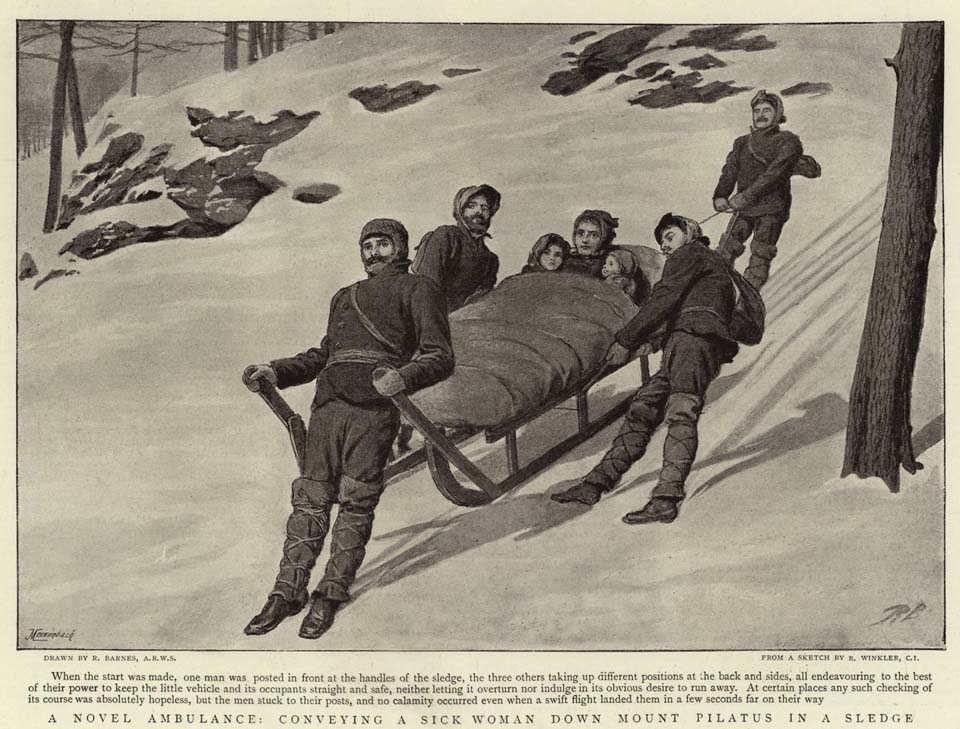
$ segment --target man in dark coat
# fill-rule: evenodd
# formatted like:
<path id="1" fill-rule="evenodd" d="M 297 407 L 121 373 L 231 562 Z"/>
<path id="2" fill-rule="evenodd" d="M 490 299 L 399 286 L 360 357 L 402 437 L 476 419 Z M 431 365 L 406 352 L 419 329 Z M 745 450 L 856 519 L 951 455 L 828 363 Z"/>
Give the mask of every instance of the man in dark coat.
<path id="1" fill-rule="evenodd" d="M 574 250 L 565 261 L 563 270 L 567 273 L 576 273 L 599 278 L 607 255 L 616 236 L 619 221 L 608 212 L 603 210 L 588 210 L 578 215 L 574 222 L 573 241 Z"/>
<path id="2" fill-rule="evenodd" d="M 662 468 L 650 501 L 643 509 L 624 515 L 625 523 L 672 522 L 685 495 L 684 485 L 695 456 L 698 442 L 697 427 L 707 390 L 723 363 L 730 362 L 739 349 L 728 328 L 737 296 L 727 264 L 711 249 L 696 221 L 669 213 L 661 219 L 654 233 L 667 260 L 662 277 L 635 316 L 617 333 L 606 358 L 611 365 L 625 364 L 632 350 L 653 351 L 648 343 L 665 324 L 665 339 L 660 370 L 636 393 L 620 430 L 601 462 L 573 487 L 552 496 L 555 501 L 593 504 L 615 486 L 631 465 L 643 456 L 654 430 L 665 420 L 668 428 L 664 444 Z"/>
<path id="3" fill-rule="evenodd" d="M 721 245 L 721 254 L 732 264 L 745 249 L 745 241 L 753 234 L 750 260 L 743 276 L 759 290 L 767 280 L 771 263 L 777 253 L 777 245 L 783 226 L 789 217 L 792 199 L 790 177 L 803 152 L 801 143 L 797 135 L 779 128 L 786 120 L 780 96 L 760 90 L 751 101 L 753 124 L 750 133 L 736 139 L 732 150 L 728 155 L 713 195 L 715 210 L 735 212 Z M 737 192 L 731 196 L 735 186 Z"/>
<path id="4" fill-rule="evenodd" d="M 491 237 L 488 232 L 492 219 L 500 207 L 501 194 L 489 185 L 482 184 L 463 188 L 455 195 L 453 213 L 456 225 L 444 225 L 425 235 L 418 246 L 411 271 L 434 281 L 439 287 L 451 312 L 463 306 L 467 300 L 493 288 L 496 283 L 500 259 L 485 245 L 485 238 Z"/>
<path id="5" fill-rule="evenodd" d="M 368 278 L 336 293 L 330 303 L 327 333 L 318 347 L 291 357 L 256 366 L 247 383 L 252 390 L 259 388 L 258 378 L 265 378 L 281 389 L 316 380 L 302 473 L 292 484 L 292 505 L 278 575 L 263 610 L 244 628 L 248 635 L 263 634 L 275 628 L 284 619 L 301 611 L 307 602 L 310 574 L 329 528 L 332 506 L 340 506 L 332 529 L 330 556 L 323 579 L 312 594 L 311 606 L 299 632 L 303 638 L 317 638 L 329 629 L 339 606 L 350 598 L 349 590 L 362 561 L 372 529 L 374 510 L 384 489 L 383 474 L 400 422 L 399 414 L 388 398 L 400 392 L 410 393 L 444 379 L 452 372 L 454 361 L 445 306 L 439 290 L 431 280 L 409 274 L 407 230 L 398 221 L 376 218 L 365 225 L 360 236 L 361 256 Z"/>

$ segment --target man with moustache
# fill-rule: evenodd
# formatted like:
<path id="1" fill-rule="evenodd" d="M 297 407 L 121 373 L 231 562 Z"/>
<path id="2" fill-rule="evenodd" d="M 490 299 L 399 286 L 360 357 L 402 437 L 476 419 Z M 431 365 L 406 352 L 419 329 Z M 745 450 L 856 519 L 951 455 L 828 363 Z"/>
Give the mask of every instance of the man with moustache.
<path id="1" fill-rule="evenodd" d="M 574 252 L 564 262 L 564 272 L 581 274 L 599 278 L 607 255 L 616 236 L 619 220 L 604 210 L 592 210 L 588 209 L 579 214 L 574 222 L 573 241 Z"/>
<path id="2" fill-rule="evenodd" d="M 732 150 L 728 155 L 713 195 L 714 210 L 734 213 L 720 246 L 720 254 L 732 264 L 745 251 L 745 241 L 753 234 L 750 259 L 743 276 L 759 291 L 768 279 L 771 263 L 777 253 L 777 244 L 784 225 L 789 217 L 792 200 L 790 178 L 803 154 L 801 142 L 795 134 L 781 129 L 780 125 L 786 122 L 782 99 L 777 95 L 761 90 L 751 100 L 753 122 L 750 133 L 736 139 Z"/>
<path id="3" fill-rule="evenodd" d="M 433 280 L 443 293 L 449 313 L 459 308 L 469 300 L 495 287 L 500 259 L 485 245 L 485 239 L 491 237 L 488 231 L 493 217 L 500 207 L 501 194 L 490 185 L 482 184 L 461 188 L 455 196 L 453 210 L 456 225 L 444 225 L 423 236 L 417 250 L 410 272 Z"/>
<path id="4" fill-rule="evenodd" d="M 340 505 L 331 534 L 330 555 L 323 578 L 312 594 L 309 610 L 300 628 L 300 637 L 317 639 L 332 626 L 338 607 L 350 598 L 349 589 L 362 562 L 371 533 L 375 510 L 384 488 L 383 473 L 400 424 L 399 413 L 388 398 L 402 392 L 408 394 L 448 377 L 454 364 L 445 304 L 440 291 L 432 280 L 408 274 L 408 234 L 403 225 L 393 219 L 373 219 L 362 228 L 359 252 L 368 278 L 338 291 L 331 300 L 327 331 L 319 346 L 295 356 L 248 368 L 243 381 L 256 392 L 263 378 L 281 389 L 316 380 L 301 476 L 292 483 L 292 503 L 279 571 L 265 605 L 244 629 L 248 635 L 260 635 L 275 629 L 284 619 L 301 611 L 307 603 L 309 577 L 329 528 L 333 504 Z"/>

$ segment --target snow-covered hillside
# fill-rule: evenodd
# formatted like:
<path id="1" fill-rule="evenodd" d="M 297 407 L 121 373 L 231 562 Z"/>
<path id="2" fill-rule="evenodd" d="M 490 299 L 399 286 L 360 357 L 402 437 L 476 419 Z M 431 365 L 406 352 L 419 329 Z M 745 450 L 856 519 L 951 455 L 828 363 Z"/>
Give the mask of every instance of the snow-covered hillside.
<path id="1" fill-rule="evenodd" d="M 495 504 L 473 510 L 453 507 L 436 492 L 425 470 L 414 471 L 387 488 L 356 594 L 320 646 L 297 639 L 297 619 L 258 640 L 241 635 L 273 581 L 294 472 L 286 436 L 264 406 L 239 381 L 244 365 L 296 353 L 320 341 L 332 292 L 362 275 L 355 238 L 370 217 L 398 217 L 413 240 L 449 219 L 457 188 L 486 181 L 504 194 L 491 230 L 504 275 L 520 269 L 535 238 L 550 230 L 569 236 L 574 216 L 584 208 L 605 208 L 620 217 L 620 242 L 651 244 L 653 225 L 667 210 L 705 219 L 717 174 L 734 138 L 748 129 L 750 91 L 712 103 L 653 110 L 627 104 L 648 81 L 615 84 L 613 72 L 571 97 L 550 96 L 540 86 L 595 37 L 570 45 L 570 36 L 600 26 L 369 26 L 284 51 L 238 72 L 107 105 L 93 123 L 93 140 L 107 121 L 145 136 L 144 147 L 172 143 L 171 160 L 182 165 L 208 152 L 190 133 L 185 107 L 246 111 L 264 122 L 280 110 L 321 113 L 296 137 L 267 151 L 259 168 L 285 183 L 221 237 L 136 244 L 92 261 L 65 262 L 56 252 L 85 226 L 82 218 L 51 236 L 38 235 L 44 171 L 43 156 L 20 165 L 20 244 L 44 267 L 76 267 L 80 275 L 19 289 L 19 602 L 22 625 L 76 625 L 75 648 L 740 648 L 941 645 L 943 614 L 942 242 L 936 244 L 914 395 L 915 441 L 926 468 L 892 496 L 880 481 L 838 480 L 851 381 L 878 239 L 895 91 L 894 75 L 882 62 L 898 48 L 899 26 L 769 26 L 761 31 L 778 45 L 766 51 L 711 51 L 729 65 L 702 71 L 704 78 L 777 91 L 805 81 L 831 83 L 832 94 L 786 96 L 787 125 L 822 164 L 823 178 L 794 182 L 794 205 L 765 294 L 769 316 L 767 337 L 725 369 L 711 390 L 688 499 L 678 520 L 669 526 L 627 527 L 619 516 L 642 505 L 656 480 L 662 434 L 615 492 L 590 510 L 555 505 L 546 494 L 587 471 L 615 432 L 610 428 Z M 442 87 L 416 104 L 383 114 L 371 113 L 346 95 L 355 88 L 412 80 Z M 886 606 L 922 602 L 929 608 L 920 620 L 875 627 Z M 336 184 L 343 192 L 319 206 L 292 200 L 295 187 L 320 183 Z M 106 209 L 96 214 L 147 224 L 161 200 Z M 520 436 L 534 451 L 570 422 L 560 414 Z M 659 60 L 676 68 L 703 49 L 652 50 L 629 65 Z M 502 463 L 497 448 L 477 443 L 469 448 L 486 464 Z M 311 392 L 307 386 L 286 394 L 294 408 L 305 413 Z M 637 386 L 639 372 L 630 370 L 617 379 L 618 392 Z M 676 27 L 656 39 L 666 48 L 690 31 Z M 704 227 L 717 240 L 726 221 L 722 215 Z M 80 166 L 104 154 L 106 140 L 87 152 Z M 448 79 L 446 68 L 482 69 Z"/>

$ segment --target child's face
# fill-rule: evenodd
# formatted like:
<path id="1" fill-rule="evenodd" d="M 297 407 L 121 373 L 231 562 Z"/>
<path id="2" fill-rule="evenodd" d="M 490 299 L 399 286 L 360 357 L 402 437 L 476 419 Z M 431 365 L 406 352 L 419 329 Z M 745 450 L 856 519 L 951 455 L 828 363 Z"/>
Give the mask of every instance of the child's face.
<path id="1" fill-rule="evenodd" d="M 561 247 L 557 245 L 551 244 L 547 248 L 540 256 L 539 261 L 542 268 L 548 271 L 555 271 L 559 269 L 563 262 L 563 251 Z"/>
<path id="2" fill-rule="evenodd" d="M 618 275 L 622 273 L 622 268 L 618 260 L 612 255 L 608 255 L 601 270 L 601 275 L 605 278 L 615 275 Z"/>

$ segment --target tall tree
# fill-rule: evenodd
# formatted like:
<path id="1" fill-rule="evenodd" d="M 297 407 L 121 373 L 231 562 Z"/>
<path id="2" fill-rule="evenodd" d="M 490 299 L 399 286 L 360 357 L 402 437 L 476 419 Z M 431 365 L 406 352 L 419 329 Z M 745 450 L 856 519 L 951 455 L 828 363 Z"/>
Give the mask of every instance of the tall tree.
<path id="1" fill-rule="evenodd" d="M 318 37 L 318 24 L 315 22 L 308 22 L 307 24 L 308 40 L 316 40 Z"/>
<path id="2" fill-rule="evenodd" d="M 82 109 L 75 61 L 71 52 L 68 64 L 66 84 L 66 92 L 69 105 L 77 157 L 81 157 L 87 146 L 87 142 L 84 124 L 85 120 Z"/>
<path id="3" fill-rule="evenodd" d="M 205 24 L 197 24 L 201 29 L 219 36 L 223 39 L 216 41 L 204 41 L 181 39 L 176 42 L 177 47 L 183 50 L 194 48 L 216 46 L 223 46 L 223 70 L 229 72 L 237 69 L 239 65 L 239 48 L 241 43 L 246 41 L 241 30 L 241 24 L 234 21 L 220 24 L 209 25 Z"/>
<path id="4" fill-rule="evenodd" d="M 899 491 L 901 466 L 912 475 L 921 466 L 916 461 L 912 443 L 911 410 L 913 376 L 922 331 L 930 254 L 936 233 L 935 212 L 943 117 L 944 34 L 943 23 L 908 23 L 903 26 L 900 47 L 895 57 L 886 61 L 896 74 L 897 84 L 893 136 L 882 225 L 873 280 L 850 398 L 844 462 L 841 475 L 880 476 L 892 492 Z"/>
<path id="5" fill-rule="evenodd" d="M 276 24 L 275 47 L 278 52 L 284 50 L 285 44 L 285 38 L 286 26 L 284 22 L 277 22 Z"/>
<path id="6" fill-rule="evenodd" d="M 261 57 L 266 59 L 272 52 L 272 47 L 269 46 L 267 42 L 267 36 L 265 30 L 266 23 L 258 22 L 256 25 L 256 31 Z"/>
<path id="7" fill-rule="evenodd" d="M 237 22 L 225 22 L 225 29 L 224 54 L 224 70 L 229 72 L 238 69 L 238 43 L 239 35 Z"/>
<path id="8" fill-rule="evenodd" d="M 131 91 L 130 96 L 137 97 L 139 69 L 140 45 L 139 26 L 135 26 L 134 31 L 133 48 L 132 53 L 133 57 L 132 62 L 131 87 Z"/>
<path id="9" fill-rule="evenodd" d="M 61 163 L 64 133 L 65 102 L 68 71 L 71 62 L 73 37 L 75 25 L 75 21 L 61 21 L 59 27 L 61 45 L 54 88 L 49 171 L 47 200 L 43 228 L 44 233 L 54 231 L 57 217 L 62 175 Z"/>
<path id="10" fill-rule="evenodd" d="M 336 30 L 336 23 L 332 22 L 324 22 L 324 35 L 333 34 Z"/>
<path id="11" fill-rule="evenodd" d="M 265 46 L 267 50 L 265 56 L 271 55 L 275 50 L 275 22 L 264 22 L 265 32 Z"/>
<path id="12" fill-rule="evenodd" d="M 258 34 L 258 23 L 254 22 L 248 22 L 248 38 L 247 47 L 248 51 L 247 58 L 248 64 L 256 63 L 258 59 L 258 55 L 257 46 L 259 41 Z"/>

